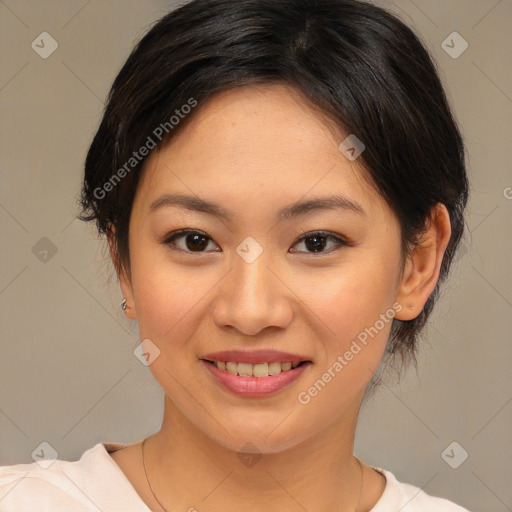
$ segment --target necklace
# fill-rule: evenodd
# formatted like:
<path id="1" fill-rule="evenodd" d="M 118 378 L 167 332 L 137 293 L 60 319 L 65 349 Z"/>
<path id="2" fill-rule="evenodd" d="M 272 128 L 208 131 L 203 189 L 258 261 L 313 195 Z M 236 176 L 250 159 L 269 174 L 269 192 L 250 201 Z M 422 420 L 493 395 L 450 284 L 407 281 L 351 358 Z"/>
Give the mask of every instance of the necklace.
<path id="1" fill-rule="evenodd" d="M 153 496 L 160 506 L 165 512 L 168 512 L 166 508 L 159 500 L 155 494 L 150 482 L 148 476 L 145 463 L 144 450 L 144 446 L 147 439 L 146 437 L 141 444 L 142 453 L 143 465 L 146 478 L 148 484 L 150 489 Z"/>
<path id="2" fill-rule="evenodd" d="M 157 497 L 153 489 L 149 480 L 145 463 L 144 448 L 145 443 L 148 438 L 145 438 L 142 442 L 141 446 L 143 463 L 144 470 L 147 482 L 153 496 L 160 506 L 165 512 L 169 512 L 166 508 L 160 501 Z M 364 474 L 363 467 L 361 462 L 358 458 L 354 456 L 358 464 L 361 471 L 361 482 L 358 500 L 356 507 L 354 512 L 357 512 L 360 503 L 362 492 L 364 480 Z"/>

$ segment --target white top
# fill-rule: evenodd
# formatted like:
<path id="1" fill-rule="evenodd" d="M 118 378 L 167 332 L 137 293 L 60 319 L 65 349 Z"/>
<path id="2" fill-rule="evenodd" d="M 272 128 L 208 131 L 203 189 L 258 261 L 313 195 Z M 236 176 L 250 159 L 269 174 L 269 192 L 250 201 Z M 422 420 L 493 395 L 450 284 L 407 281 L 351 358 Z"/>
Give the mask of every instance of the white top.
<path id="1" fill-rule="evenodd" d="M 143 502 L 123 472 L 108 453 L 126 447 L 121 443 L 99 443 L 84 452 L 79 461 L 54 460 L 47 469 L 39 466 L 44 461 L 0 467 L 0 512 L 90 512 L 151 512 L 150 508 Z M 469 511 L 445 499 L 430 496 L 415 486 L 398 482 L 393 474 L 389 471 L 373 467 L 385 476 L 387 482 L 383 495 L 370 512 L 469 512 Z"/>

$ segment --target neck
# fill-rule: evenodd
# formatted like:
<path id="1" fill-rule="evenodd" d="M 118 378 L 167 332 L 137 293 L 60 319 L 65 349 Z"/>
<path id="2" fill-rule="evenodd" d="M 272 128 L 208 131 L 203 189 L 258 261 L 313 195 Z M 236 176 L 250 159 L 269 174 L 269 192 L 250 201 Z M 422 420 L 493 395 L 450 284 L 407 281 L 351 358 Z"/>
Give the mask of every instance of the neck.
<path id="1" fill-rule="evenodd" d="M 355 429 L 360 402 L 348 417 L 339 419 L 323 431 L 290 449 L 273 453 L 239 453 L 223 446 L 208 437 L 185 418 L 169 399 L 165 396 L 164 415 L 161 429 L 147 440 L 145 447 L 145 456 L 149 479 L 156 496 L 169 512 L 176 510 L 207 510 L 211 512 L 240 509 L 249 512 L 263 509 L 354 512 L 360 496 L 362 477 L 362 470 L 353 455 Z"/>

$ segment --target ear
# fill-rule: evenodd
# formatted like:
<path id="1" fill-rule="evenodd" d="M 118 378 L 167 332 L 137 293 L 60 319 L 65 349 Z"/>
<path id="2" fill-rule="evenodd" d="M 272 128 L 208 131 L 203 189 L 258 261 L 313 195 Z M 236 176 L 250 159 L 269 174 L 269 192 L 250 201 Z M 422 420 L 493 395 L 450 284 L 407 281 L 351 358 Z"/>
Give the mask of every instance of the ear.
<path id="1" fill-rule="evenodd" d="M 449 214 L 444 204 L 438 203 L 432 209 L 426 224 L 426 229 L 414 250 L 407 260 L 396 301 L 404 307 L 396 315 L 397 320 L 412 320 L 419 315 L 436 286 L 438 281 L 442 260 L 451 235 L 451 228 Z"/>
<path id="2" fill-rule="evenodd" d="M 133 289 L 130 277 L 122 266 L 118 259 L 118 251 L 114 228 L 111 228 L 107 235 L 107 239 L 109 246 L 110 255 L 118 278 L 123 296 L 126 300 L 126 308 L 124 311 L 127 317 L 134 320 L 137 319 Z"/>

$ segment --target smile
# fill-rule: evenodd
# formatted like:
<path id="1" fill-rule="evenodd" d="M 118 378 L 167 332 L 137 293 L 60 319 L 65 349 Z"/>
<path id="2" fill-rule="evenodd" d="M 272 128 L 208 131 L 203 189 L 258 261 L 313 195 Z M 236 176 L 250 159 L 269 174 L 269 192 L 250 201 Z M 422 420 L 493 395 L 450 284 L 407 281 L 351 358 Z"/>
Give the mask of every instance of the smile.
<path id="1" fill-rule="evenodd" d="M 253 377 L 262 378 L 277 375 L 283 372 L 286 372 L 296 368 L 305 362 L 296 361 L 290 362 L 291 361 L 279 362 L 280 361 L 265 362 L 253 364 L 249 363 L 228 361 L 229 362 L 219 361 L 208 361 L 220 370 L 232 375 L 235 375 L 245 377 Z"/>

